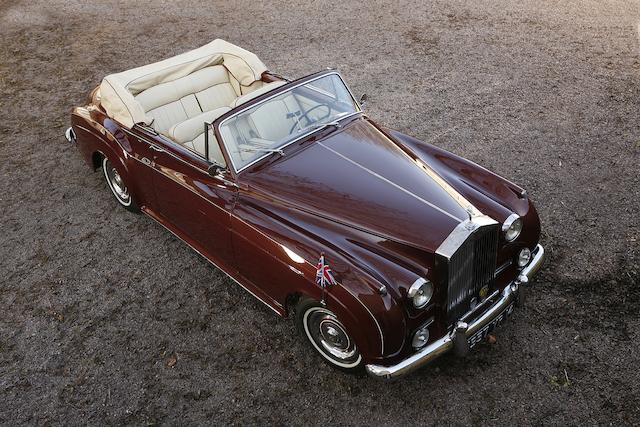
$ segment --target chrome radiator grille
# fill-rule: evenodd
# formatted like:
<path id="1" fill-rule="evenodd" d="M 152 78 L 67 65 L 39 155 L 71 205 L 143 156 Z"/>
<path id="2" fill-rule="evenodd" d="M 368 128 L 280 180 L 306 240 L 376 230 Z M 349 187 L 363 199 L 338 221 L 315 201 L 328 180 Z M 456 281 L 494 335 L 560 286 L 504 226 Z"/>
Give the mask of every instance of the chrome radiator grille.
<path id="1" fill-rule="evenodd" d="M 478 295 L 480 289 L 486 285 L 492 287 L 496 266 L 498 231 L 498 226 L 485 226 L 478 229 L 468 237 L 450 258 L 446 264 L 446 275 L 448 283 L 448 290 L 446 302 L 447 317 L 449 322 L 453 322 L 470 310 L 471 300 Z"/>

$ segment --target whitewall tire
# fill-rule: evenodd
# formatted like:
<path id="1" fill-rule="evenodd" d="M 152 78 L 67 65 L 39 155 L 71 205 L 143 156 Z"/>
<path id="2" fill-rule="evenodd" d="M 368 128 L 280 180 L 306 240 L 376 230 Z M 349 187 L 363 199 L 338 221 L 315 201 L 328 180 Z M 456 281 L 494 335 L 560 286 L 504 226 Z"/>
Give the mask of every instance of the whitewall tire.
<path id="1" fill-rule="evenodd" d="M 121 175 L 115 167 L 105 155 L 102 160 L 101 164 L 103 173 L 108 186 L 118 203 L 126 209 L 135 212 L 139 212 L 139 209 L 134 201 L 129 189 Z"/>
<path id="2" fill-rule="evenodd" d="M 363 363 L 362 358 L 357 346 L 342 323 L 338 320 L 337 315 L 330 310 L 314 300 L 306 299 L 299 303 L 296 309 L 296 323 L 301 333 L 325 362 L 334 367 L 347 372 L 357 373 L 362 372 Z"/>

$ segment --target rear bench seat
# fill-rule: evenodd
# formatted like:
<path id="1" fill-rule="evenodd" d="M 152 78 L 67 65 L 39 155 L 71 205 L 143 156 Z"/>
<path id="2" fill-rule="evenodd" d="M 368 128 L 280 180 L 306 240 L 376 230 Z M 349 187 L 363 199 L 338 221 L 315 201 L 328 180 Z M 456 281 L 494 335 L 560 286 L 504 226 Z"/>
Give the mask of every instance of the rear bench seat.
<path id="1" fill-rule="evenodd" d="M 264 83 L 258 80 L 249 86 L 241 86 L 223 65 L 215 65 L 201 69 L 181 78 L 153 86 L 134 96 L 148 115 L 153 118 L 152 126 L 156 131 L 165 135 L 189 149 L 205 156 L 204 123 L 213 121 L 233 108 L 281 85 L 286 82 Z M 210 159 L 224 165 L 224 160 L 211 132 L 209 141 L 215 141 L 210 146 Z"/>

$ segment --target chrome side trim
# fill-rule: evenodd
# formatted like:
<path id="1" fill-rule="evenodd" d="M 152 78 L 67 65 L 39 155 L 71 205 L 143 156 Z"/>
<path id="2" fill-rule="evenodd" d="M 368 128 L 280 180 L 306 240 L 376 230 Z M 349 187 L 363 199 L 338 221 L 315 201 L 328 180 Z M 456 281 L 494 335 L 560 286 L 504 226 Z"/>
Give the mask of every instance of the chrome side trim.
<path id="1" fill-rule="evenodd" d="M 499 298 L 489 309 L 476 319 L 468 323 L 460 321 L 452 331 L 394 366 L 384 366 L 372 364 L 366 364 L 366 370 L 370 376 L 388 379 L 400 377 L 413 371 L 427 364 L 462 343 L 468 350 L 467 340 L 477 332 L 499 317 L 510 304 L 515 301 L 522 289 L 526 284 L 540 268 L 544 260 L 544 248 L 538 244 L 534 252 L 535 254 L 531 262 L 521 273 L 515 281 L 505 287 Z"/>
<path id="2" fill-rule="evenodd" d="M 361 304 L 369 314 L 374 321 L 379 332 L 381 343 L 381 355 L 383 355 L 385 350 L 384 343 L 384 337 L 379 323 L 373 314 L 370 310 L 349 288 L 345 286 L 340 282 L 337 283 L 350 294 L 354 297 L 353 298 Z"/>
<path id="3" fill-rule="evenodd" d="M 436 254 L 440 255 L 449 259 L 467 239 L 475 231 L 479 228 L 485 226 L 499 224 L 487 215 L 481 215 L 479 216 L 475 216 L 470 219 L 465 220 L 458 224 L 445 240 L 441 244 L 436 250 Z"/>
<path id="4" fill-rule="evenodd" d="M 153 167 L 151 163 L 147 164 L 142 160 L 136 157 L 131 156 L 132 159 L 147 167 L 156 172 L 170 179 L 175 183 L 181 186 L 185 189 L 198 196 L 207 202 L 211 205 L 221 210 L 223 210 L 231 215 L 231 213 L 222 207 L 213 202 L 209 199 L 201 194 L 195 191 L 190 187 L 180 180 L 174 179 L 167 175 L 163 174 L 155 168 Z"/>
<path id="5" fill-rule="evenodd" d="M 76 125 L 76 127 L 85 131 L 89 133 L 95 133 L 93 132 L 98 131 L 102 134 L 105 134 L 106 130 L 102 126 L 98 124 L 97 126 L 100 126 L 96 129 L 90 129 L 81 125 Z"/>
<path id="6" fill-rule="evenodd" d="M 176 155 L 170 151 L 163 149 L 164 153 L 185 164 L 191 167 L 201 173 L 205 175 L 209 176 L 208 171 L 202 169 Z M 160 148 L 162 147 L 157 147 L 158 143 L 157 141 L 152 141 L 141 135 L 136 134 L 129 130 L 124 127 L 120 127 L 121 130 L 135 138 L 137 138 L 154 147 Z M 163 137 L 163 142 L 169 142 L 169 143 L 182 148 L 185 149 L 185 148 L 174 142 L 168 139 Z M 200 156 L 196 153 L 192 153 L 196 156 L 198 156 L 205 160 L 202 156 Z"/>

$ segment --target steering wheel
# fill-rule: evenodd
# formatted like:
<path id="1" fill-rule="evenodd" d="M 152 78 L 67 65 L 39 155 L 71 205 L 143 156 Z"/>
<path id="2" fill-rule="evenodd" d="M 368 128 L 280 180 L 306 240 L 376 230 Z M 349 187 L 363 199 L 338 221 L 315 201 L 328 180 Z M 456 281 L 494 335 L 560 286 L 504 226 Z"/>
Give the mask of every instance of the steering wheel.
<path id="1" fill-rule="evenodd" d="M 312 107 L 306 111 L 302 112 L 299 118 L 290 129 L 289 134 L 291 134 L 298 125 L 299 127 L 299 122 L 303 117 L 307 122 L 307 127 L 314 123 L 324 119 L 330 116 L 332 111 L 331 105 L 326 103 L 322 103 Z M 318 120 L 312 121 L 308 116 L 311 112 L 320 107 L 327 107 L 327 112 L 324 116 L 317 119 Z"/>

